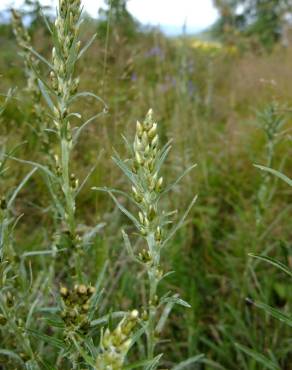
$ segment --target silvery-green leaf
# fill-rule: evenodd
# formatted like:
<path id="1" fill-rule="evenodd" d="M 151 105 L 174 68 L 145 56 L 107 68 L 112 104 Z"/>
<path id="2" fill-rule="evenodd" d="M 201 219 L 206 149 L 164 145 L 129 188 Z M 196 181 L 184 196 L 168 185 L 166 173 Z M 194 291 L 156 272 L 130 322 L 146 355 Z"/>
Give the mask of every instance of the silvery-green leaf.
<path id="1" fill-rule="evenodd" d="M 128 178 L 130 181 L 134 186 L 138 187 L 137 181 L 137 177 L 136 176 L 125 163 L 123 160 L 122 161 L 116 152 L 116 156 L 114 157 L 112 157 L 112 159 L 116 164 Z"/>
<path id="2" fill-rule="evenodd" d="M 92 44 L 96 38 L 97 34 L 94 34 L 86 44 L 81 50 L 78 55 L 77 58 L 78 59 L 80 59 L 83 55 L 88 49 Z"/>
<path id="3" fill-rule="evenodd" d="M 25 48 L 31 52 L 33 54 L 41 61 L 48 66 L 50 70 L 54 70 L 53 65 L 46 59 L 41 55 L 34 49 L 31 47 L 26 47 L 25 45 Z"/>
<path id="4" fill-rule="evenodd" d="M 73 145 L 77 145 L 76 144 L 81 133 L 87 126 L 88 125 L 96 119 L 101 116 L 105 114 L 104 112 L 98 112 L 100 113 L 96 114 L 88 119 L 88 120 L 83 123 L 80 127 L 76 129 L 76 131 L 73 135 Z"/>
<path id="5" fill-rule="evenodd" d="M 57 348 L 62 349 L 66 347 L 66 345 L 63 341 L 52 336 L 49 336 L 40 332 L 36 330 L 28 329 L 26 329 L 26 331 L 35 337 L 41 340 L 45 343 L 48 343 L 53 346 Z"/>
<path id="6" fill-rule="evenodd" d="M 258 302 L 252 302 L 255 306 L 263 310 L 270 315 L 289 326 L 292 327 L 292 317 L 290 316 L 288 316 L 279 310 L 272 307 L 264 303 Z"/>
<path id="7" fill-rule="evenodd" d="M 117 199 L 112 193 L 112 192 L 109 191 L 109 193 L 112 198 L 118 207 L 122 212 L 123 213 L 134 223 L 138 230 L 140 228 L 140 224 L 138 220 L 132 215 L 132 213 L 127 210 Z"/>
<path id="8" fill-rule="evenodd" d="M 81 97 L 89 97 L 93 98 L 98 101 L 102 103 L 104 107 L 104 110 L 107 111 L 108 109 L 107 105 L 103 99 L 95 94 L 91 92 L 87 92 L 81 92 L 74 95 L 70 100 L 70 102 L 72 102 Z"/>
<path id="9" fill-rule="evenodd" d="M 39 78 L 38 81 L 39 87 L 44 98 L 48 106 L 51 110 L 53 113 L 54 109 L 54 104 L 46 88 L 43 83 Z"/>
<path id="10" fill-rule="evenodd" d="M 291 179 L 282 173 L 278 171 L 271 168 L 259 165 L 254 164 L 255 167 L 260 169 L 260 170 L 268 172 L 279 178 L 285 182 L 290 186 L 292 186 L 292 179 Z"/>
<path id="11" fill-rule="evenodd" d="M 167 297 L 160 301 L 163 303 L 166 303 L 171 302 L 169 303 L 177 304 L 188 308 L 192 308 L 191 307 L 187 302 L 182 299 L 176 294 L 177 295 L 170 296 L 172 297 Z"/>
<path id="12" fill-rule="evenodd" d="M 14 191 L 7 204 L 7 206 L 9 209 L 12 205 L 19 192 L 31 177 L 35 172 L 36 172 L 37 168 L 33 168 L 24 178 L 18 186 Z"/>
<path id="13" fill-rule="evenodd" d="M 78 352 L 86 362 L 89 365 L 95 367 L 95 359 L 94 359 L 86 353 L 86 351 L 78 344 L 84 341 L 80 339 L 77 337 L 76 339 L 74 334 L 72 334 L 70 338 L 74 344 Z"/>
<path id="14" fill-rule="evenodd" d="M 119 312 L 115 312 L 108 314 L 107 314 L 99 318 L 94 320 L 90 322 L 91 327 L 98 326 L 96 325 L 101 325 L 105 324 L 109 322 L 110 318 L 122 318 L 128 313 L 124 311 L 117 311 Z"/>
<path id="15" fill-rule="evenodd" d="M 163 354 L 158 354 L 160 355 L 157 355 L 154 359 L 149 362 L 149 363 L 145 368 L 145 370 L 153 370 L 157 369 L 158 366 L 161 358 L 162 358 Z"/>
<path id="16" fill-rule="evenodd" d="M 168 192 L 174 188 L 183 178 L 185 176 L 193 169 L 198 166 L 196 165 L 198 164 L 195 164 L 189 167 L 179 176 L 175 182 L 171 184 L 167 187 L 165 189 L 162 193 L 162 195 Z"/>
<path id="17" fill-rule="evenodd" d="M 184 214 L 180 220 L 173 228 L 170 232 L 168 236 L 163 243 L 162 246 L 163 247 L 167 244 L 170 239 L 174 236 L 177 231 L 183 224 L 190 211 L 195 203 L 197 199 L 197 196 L 195 196 L 191 202 L 189 206 Z"/>
<path id="18" fill-rule="evenodd" d="M 134 253 L 134 251 L 129 238 L 127 234 L 124 230 L 122 230 L 122 234 L 124 241 L 125 246 L 130 257 L 135 260 L 135 261 L 140 263 L 140 262 L 136 257 Z"/>
<path id="19" fill-rule="evenodd" d="M 170 150 L 171 150 L 171 145 L 172 140 L 169 141 L 169 142 L 165 144 L 165 146 L 161 149 L 161 153 L 159 158 L 156 164 L 156 171 L 159 172 L 161 168 L 161 167 L 166 159 L 168 155 Z"/>

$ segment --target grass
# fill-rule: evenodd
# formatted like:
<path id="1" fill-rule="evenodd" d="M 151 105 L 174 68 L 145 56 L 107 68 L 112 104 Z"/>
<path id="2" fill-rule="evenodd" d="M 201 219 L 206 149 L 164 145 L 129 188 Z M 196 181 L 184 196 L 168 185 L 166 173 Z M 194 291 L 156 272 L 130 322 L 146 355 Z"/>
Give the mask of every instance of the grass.
<path id="1" fill-rule="evenodd" d="M 289 70 L 291 50 L 278 48 L 270 55 L 242 55 L 222 48 L 202 47 L 183 37 L 178 40 L 169 40 L 157 32 L 139 33 L 135 39 L 127 39 L 111 24 L 107 42 L 98 37 L 77 62 L 78 39 L 82 48 L 96 30 L 95 23 L 87 21 L 79 27 L 79 4 L 77 0 L 66 4 L 75 15 L 68 17 L 65 9 L 60 9 L 53 40 L 44 28 L 37 29 L 29 41 L 37 52 L 28 52 L 27 45 L 19 50 L 27 55 L 26 68 L 33 72 L 33 90 L 26 89 L 31 75 L 23 72 L 22 60 L 15 57 L 16 42 L 7 35 L 0 59 L 4 96 L 9 87 L 18 87 L 1 112 L 3 150 L 1 156 L 1 316 L 0 363 L 3 369 L 104 369 L 156 368 L 191 369 L 291 369 L 291 337 L 289 325 L 291 318 L 291 283 L 284 272 L 291 271 L 290 189 L 281 178 L 289 183 L 291 176 L 291 131 Z M 165 158 L 161 176 L 157 172 L 163 151 L 158 152 L 158 135 L 160 148 L 168 153 L 169 141 L 173 137 L 173 148 Z M 153 107 L 155 122 L 150 115 L 136 126 L 136 119 L 144 116 L 149 107 Z M 169 224 L 163 209 L 179 211 L 169 215 L 174 224 Z M 260 172 L 252 163 L 269 168 L 268 172 Z M 47 58 L 52 67 L 39 60 L 38 53 Z M 66 51 L 64 40 L 69 38 L 71 47 Z M 200 196 L 192 208 L 194 193 Z M 165 272 L 176 271 L 162 279 Z M 50 51 L 55 49 L 51 63 Z M 80 94 L 83 90 L 95 93 Z M 195 162 L 197 167 L 189 172 Z"/>

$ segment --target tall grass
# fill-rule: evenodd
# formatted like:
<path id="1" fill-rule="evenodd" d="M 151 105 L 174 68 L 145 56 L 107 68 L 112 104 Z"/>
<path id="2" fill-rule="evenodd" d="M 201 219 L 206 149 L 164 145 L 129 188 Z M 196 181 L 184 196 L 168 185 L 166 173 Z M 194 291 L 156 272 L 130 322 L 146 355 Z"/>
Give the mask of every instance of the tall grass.
<path id="1" fill-rule="evenodd" d="M 138 257 L 134 257 L 129 238 L 124 232 L 124 240 L 131 257 L 143 265 L 147 272 L 149 289 L 148 302 L 140 319 L 138 310 L 126 312 L 110 312 L 99 318 L 99 306 L 103 298 L 103 276 L 101 275 L 94 286 L 87 282 L 88 278 L 84 270 L 86 263 L 86 253 L 90 247 L 91 240 L 100 228 L 100 224 L 81 234 L 76 216 L 76 197 L 89 176 L 81 184 L 71 170 L 72 151 L 78 140 L 81 132 L 96 116 L 72 128 L 71 123 L 74 119 L 83 120 L 82 114 L 72 111 L 72 103 L 79 98 L 92 97 L 103 104 L 103 100 L 91 92 L 78 93 L 79 77 L 75 77 L 76 64 L 91 43 L 93 38 L 81 50 L 79 38 L 79 29 L 81 22 L 81 0 L 60 0 L 54 25 L 47 25 L 53 41 L 52 62 L 47 60 L 31 47 L 30 38 L 16 10 L 12 12 L 15 33 L 25 61 L 25 70 L 28 82 L 28 90 L 35 106 L 33 120 L 41 140 L 49 133 L 54 139 L 49 138 L 47 154 L 54 154 L 55 164 L 50 156 L 42 163 L 19 159 L 8 154 L 8 158 L 34 167 L 13 194 L 7 206 L 3 200 L 1 204 L 3 211 L 10 206 L 17 193 L 37 170 L 41 172 L 51 198 L 50 208 L 52 212 L 55 230 L 51 249 L 25 253 L 22 257 L 33 256 L 48 256 L 50 262 L 44 264 L 48 274 L 45 282 L 42 276 L 37 284 L 31 275 L 31 283 L 41 288 L 41 294 L 27 295 L 27 300 L 33 299 L 31 308 L 22 312 L 25 322 L 20 317 L 16 307 L 20 304 L 10 291 L 17 288 L 12 279 L 6 279 L 7 271 L 3 269 L 2 308 L 1 321 L 4 326 L 18 333 L 20 343 L 2 348 L 0 353 L 8 358 L 7 367 L 17 362 L 25 368 L 39 369 L 43 366 L 50 368 L 61 367 L 121 370 L 127 363 L 130 367 L 129 349 L 134 346 L 146 344 L 146 350 L 141 352 L 140 364 L 146 369 L 157 369 L 163 353 L 156 355 L 156 346 L 168 315 L 175 303 L 191 307 L 176 295 L 158 297 L 158 284 L 166 275 L 160 267 L 160 253 L 174 233 L 183 223 L 194 201 L 180 222 L 167 235 L 164 230 L 172 214 L 159 211 L 158 202 L 162 192 L 163 178 L 157 177 L 170 149 L 169 143 L 159 150 L 158 143 L 157 124 L 153 121 L 151 109 L 142 125 L 138 122 L 134 145 L 131 151 L 134 156 L 131 170 L 118 156 L 114 160 L 132 182 L 133 200 L 139 207 L 139 220 L 123 207 L 110 190 L 111 195 L 121 210 L 133 221 L 147 245 L 147 249 L 143 249 Z M 2 222 L 3 228 L 3 258 L 8 259 L 9 229 L 5 226 L 11 223 L 8 212 L 3 212 Z M 39 60 L 49 67 L 49 82 L 40 75 Z M 23 289 L 29 282 L 25 265 L 21 261 Z M 44 324 L 35 326 L 31 319 L 39 312 Z M 111 328 L 110 321 L 115 317 L 121 318 L 115 329 Z M 49 108 L 46 114 L 39 99 L 40 93 Z M 48 344 L 56 350 L 46 356 L 43 350 Z M 54 290 L 54 297 L 52 303 L 46 294 Z M 190 358 L 188 364 L 197 361 L 200 357 Z M 58 295 L 55 288 L 57 283 L 61 284 Z M 43 124 L 45 119 L 50 119 L 53 123 Z M 38 342 L 34 343 L 32 338 L 37 338 Z M 17 267 L 14 272 L 18 279 Z M 24 352 L 18 353 L 20 346 Z M 57 273 L 62 268 L 62 275 Z M 73 270 L 69 269 L 72 262 Z M 50 328 L 53 332 L 47 333 Z M 16 298 L 21 299 L 21 294 Z"/>
<path id="2" fill-rule="evenodd" d="M 34 35 L 23 27 L 19 16 L 14 12 L 14 29 L 18 40 L 5 39 L 7 47 L 0 50 L 3 88 L 18 85 L 18 90 L 1 111 L 1 211 L 0 364 L 3 369 L 120 369 L 141 368 L 238 369 L 289 368 L 291 353 L 289 326 L 291 307 L 290 283 L 283 273 L 291 270 L 289 188 L 271 175 L 276 172 L 280 178 L 290 181 L 290 109 L 285 105 L 291 94 L 289 84 L 290 50 L 277 50 L 272 56 L 239 55 L 223 48 L 202 47 L 185 36 L 178 40 L 170 40 L 155 31 L 140 33 L 130 42 L 110 24 L 106 41 L 90 36 L 96 32 L 95 22 L 82 18 L 80 1 L 60 1 L 55 23 L 47 22 L 49 39 L 40 27 Z M 270 169 L 262 174 L 251 165 L 256 162 Z M 137 117 L 141 117 L 152 107 L 144 120 L 135 125 Z M 22 59 L 15 59 L 16 48 L 20 50 Z M 193 195 L 199 193 L 195 208 Z M 190 171 L 196 161 L 198 165 L 195 171 Z M 256 255 L 256 259 L 249 259 L 248 253 Z M 175 148 L 170 151 L 171 137 Z M 24 74 L 19 66 L 24 61 Z M 98 93 L 79 92 L 90 90 Z"/>

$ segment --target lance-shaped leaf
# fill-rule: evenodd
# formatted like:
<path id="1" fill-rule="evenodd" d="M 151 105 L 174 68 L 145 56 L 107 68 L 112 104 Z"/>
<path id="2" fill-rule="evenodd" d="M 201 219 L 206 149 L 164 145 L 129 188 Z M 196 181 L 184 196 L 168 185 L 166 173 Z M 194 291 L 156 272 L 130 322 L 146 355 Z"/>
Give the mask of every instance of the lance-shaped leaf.
<path id="1" fill-rule="evenodd" d="M 251 357 L 266 368 L 272 370 L 280 370 L 280 367 L 265 356 L 264 355 L 253 350 L 249 348 L 238 343 L 235 343 L 235 344 L 238 349 L 246 354 Z"/>
<path id="2" fill-rule="evenodd" d="M 257 259 L 268 263 L 272 265 L 281 270 L 291 277 L 292 277 L 292 272 L 289 268 L 289 267 L 278 261 L 270 257 L 258 255 L 252 254 L 250 252 L 249 256 L 250 256 Z"/>
<path id="3" fill-rule="evenodd" d="M 268 172 L 279 178 L 285 182 L 290 186 L 292 186 L 292 179 L 291 179 L 282 173 L 278 171 L 271 168 L 259 165 L 254 164 L 255 167 L 260 169 L 260 170 Z"/>

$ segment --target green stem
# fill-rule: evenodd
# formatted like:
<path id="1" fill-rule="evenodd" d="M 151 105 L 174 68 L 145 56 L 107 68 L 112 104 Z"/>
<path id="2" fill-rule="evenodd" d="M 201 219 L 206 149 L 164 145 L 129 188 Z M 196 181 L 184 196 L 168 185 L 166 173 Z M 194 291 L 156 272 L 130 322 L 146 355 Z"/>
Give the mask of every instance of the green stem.
<path id="1" fill-rule="evenodd" d="M 153 241 L 153 236 L 148 238 L 148 245 L 149 251 L 152 251 L 153 264 L 148 271 L 149 287 L 149 299 L 148 318 L 147 329 L 146 333 L 147 339 L 147 356 L 149 360 L 154 358 L 155 352 L 155 348 L 157 341 L 155 335 L 155 329 L 157 310 L 157 291 L 159 280 L 156 275 L 159 268 L 160 254 L 157 245 Z"/>
<path id="2" fill-rule="evenodd" d="M 61 152 L 62 174 L 62 188 L 64 195 L 65 199 L 65 203 L 66 219 L 67 225 L 70 232 L 73 237 L 75 236 L 75 199 L 73 191 L 70 182 L 70 173 L 69 164 L 70 160 L 71 148 L 70 149 L 71 143 L 65 138 L 61 138 Z"/>
<path id="3" fill-rule="evenodd" d="M 151 272 L 149 272 L 149 282 L 150 286 L 149 299 L 148 320 L 147 329 L 147 356 L 149 360 L 154 358 L 155 348 L 156 344 L 155 333 L 155 323 L 157 308 L 156 310 L 155 299 L 157 291 L 157 287 L 158 281 L 153 277 L 155 276 L 150 276 Z"/>

